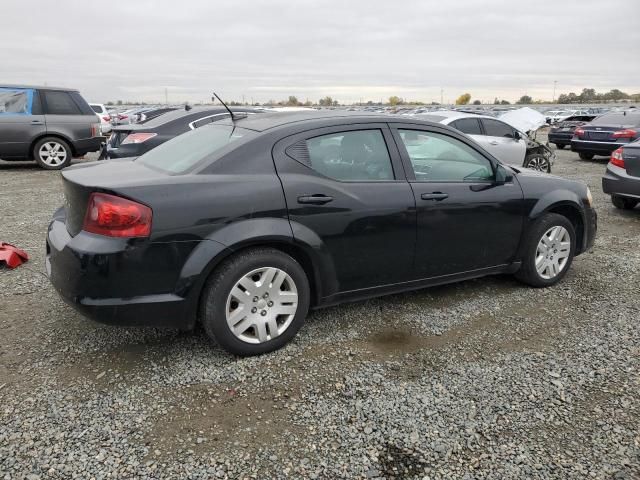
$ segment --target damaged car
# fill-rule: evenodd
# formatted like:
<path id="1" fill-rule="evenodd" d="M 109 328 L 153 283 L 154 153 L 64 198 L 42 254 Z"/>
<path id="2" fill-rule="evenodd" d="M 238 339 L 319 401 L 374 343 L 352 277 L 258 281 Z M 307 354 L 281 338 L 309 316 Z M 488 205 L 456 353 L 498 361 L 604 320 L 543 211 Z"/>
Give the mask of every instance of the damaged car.
<path id="1" fill-rule="evenodd" d="M 509 111 L 497 118 L 485 115 L 446 110 L 431 112 L 426 115 L 419 115 L 423 119 L 448 125 L 466 134 L 497 158 L 506 163 L 539 171 L 549 173 L 555 160 L 555 154 L 548 146 L 536 140 L 536 133 L 538 129 L 546 125 L 546 118 L 538 112 L 530 108 L 526 107 L 516 110 Z"/>

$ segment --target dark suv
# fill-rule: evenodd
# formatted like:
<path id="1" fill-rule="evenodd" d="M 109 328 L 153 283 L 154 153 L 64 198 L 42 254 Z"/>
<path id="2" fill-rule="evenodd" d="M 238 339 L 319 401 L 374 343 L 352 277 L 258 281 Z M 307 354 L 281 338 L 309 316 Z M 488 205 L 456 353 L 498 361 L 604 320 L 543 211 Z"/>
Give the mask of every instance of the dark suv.
<path id="1" fill-rule="evenodd" d="M 0 86 L 0 158 L 4 160 L 34 160 L 44 169 L 61 169 L 71 164 L 71 159 L 100 149 L 103 139 L 100 135 L 100 120 L 77 90 L 50 87 L 8 86 Z"/>

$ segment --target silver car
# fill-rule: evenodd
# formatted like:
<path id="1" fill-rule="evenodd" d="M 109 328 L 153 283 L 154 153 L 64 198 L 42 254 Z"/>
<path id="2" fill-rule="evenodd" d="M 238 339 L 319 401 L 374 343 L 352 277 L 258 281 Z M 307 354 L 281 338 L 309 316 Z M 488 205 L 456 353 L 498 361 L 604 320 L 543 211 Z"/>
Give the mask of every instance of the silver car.
<path id="1" fill-rule="evenodd" d="M 431 112 L 425 115 L 419 115 L 421 118 L 451 126 L 469 136 L 495 157 L 507 164 L 528 168 L 544 172 L 550 173 L 555 156 L 547 147 L 530 138 L 523 132 L 503 121 L 491 116 L 444 110 Z"/>

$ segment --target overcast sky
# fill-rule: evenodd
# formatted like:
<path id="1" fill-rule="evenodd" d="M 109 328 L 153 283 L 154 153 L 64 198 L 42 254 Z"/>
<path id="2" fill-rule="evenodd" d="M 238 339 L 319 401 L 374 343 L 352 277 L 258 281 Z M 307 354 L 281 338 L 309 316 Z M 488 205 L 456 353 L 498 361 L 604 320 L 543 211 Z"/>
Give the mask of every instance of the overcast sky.
<path id="1" fill-rule="evenodd" d="M 0 82 L 78 87 L 88 101 L 129 100 L 164 101 L 166 87 L 170 102 L 208 100 L 213 89 L 225 99 L 264 101 L 295 95 L 302 101 L 330 95 L 342 102 L 385 99 L 394 94 L 412 100 L 439 101 L 442 87 L 446 102 L 465 92 L 485 102 L 497 96 L 513 101 L 524 94 L 551 100 L 555 79 L 558 93 L 590 87 L 603 92 L 615 87 L 632 94 L 640 91 L 640 0 L 436 0 L 289 0 L 285 1 L 201 0 L 138 0 L 78 1 L 20 0 L 0 4 Z"/>

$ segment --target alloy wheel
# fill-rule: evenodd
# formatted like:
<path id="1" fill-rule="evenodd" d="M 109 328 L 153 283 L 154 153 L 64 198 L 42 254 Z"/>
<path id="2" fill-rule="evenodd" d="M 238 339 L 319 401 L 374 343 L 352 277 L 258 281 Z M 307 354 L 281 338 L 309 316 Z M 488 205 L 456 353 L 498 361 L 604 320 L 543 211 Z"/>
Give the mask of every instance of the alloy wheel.
<path id="1" fill-rule="evenodd" d="M 549 280 L 554 278 L 562 272 L 568 261 L 571 249 L 571 238 L 567 229 L 561 226 L 555 226 L 548 229 L 543 235 L 538 244 L 536 251 L 535 266 L 538 273 L 543 279 Z"/>
<path id="2" fill-rule="evenodd" d="M 238 280 L 228 296 L 225 309 L 227 325 L 233 334 L 239 339 L 247 343 L 258 344 L 274 339 L 284 333 L 291 324 L 295 316 L 298 305 L 298 291 L 292 277 L 283 270 L 273 267 L 263 267 L 251 271 Z"/>
<path id="3" fill-rule="evenodd" d="M 527 163 L 526 168 L 547 173 L 549 172 L 549 163 L 547 159 L 543 156 L 533 156 Z"/>
<path id="4" fill-rule="evenodd" d="M 67 152 L 65 148 L 61 143 L 50 141 L 43 144 L 40 148 L 38 154 L 41 161 L 48 166 L 52 167 L 56 167 L 62 165 L 66 161 L 67 157 Z"/>

